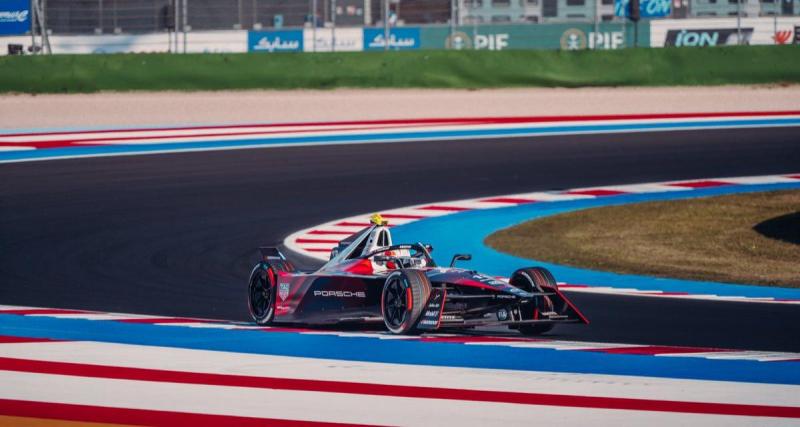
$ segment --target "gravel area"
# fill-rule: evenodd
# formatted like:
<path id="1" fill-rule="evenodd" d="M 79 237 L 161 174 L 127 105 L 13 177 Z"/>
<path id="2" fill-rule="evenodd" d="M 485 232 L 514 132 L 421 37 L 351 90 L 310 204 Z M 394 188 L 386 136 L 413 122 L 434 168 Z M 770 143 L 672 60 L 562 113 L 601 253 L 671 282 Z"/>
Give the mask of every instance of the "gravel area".
<path id="1" fill-rule="evenodd" d="M 226 124 L 434 117 L 512 116 L 635 113 L 789 110 L 800 110 L 800 85 L 790 86 L 731 86 L 709 87 L 543 89 L 455 90 L 359 90 L 345 89 L 326 91 L 269 91 L 113 93 L 63 95 L 0 95 L 0 130 L 52 128 Z"/>
<path id="2" fill-rule="evenodd" d="M 525 258 L 590 269 L 622 273 L 696 280 L 800 288 L 800 204 L 800 191 L 761 192 L 684 200 L 639 203 L 575 211 L 531 221 L 492 234 L 486 241 L 493 248 Z"/>

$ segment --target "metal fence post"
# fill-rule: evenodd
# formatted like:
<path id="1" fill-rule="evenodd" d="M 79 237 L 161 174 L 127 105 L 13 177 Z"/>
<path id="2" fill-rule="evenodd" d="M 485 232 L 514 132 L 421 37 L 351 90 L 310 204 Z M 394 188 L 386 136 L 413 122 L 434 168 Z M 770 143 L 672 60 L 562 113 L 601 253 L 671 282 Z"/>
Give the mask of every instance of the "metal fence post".
<path id="1" fill-rule="evenodd" d="M 112 22 L 113 30 L 112 30 L 114 34 L 118 34 L 122 30 L 119 28 L 118 21 L 118 16 L 117 0 L 113 0 L 112 5 Z"/>
<path id="2" fill-rule="evenodd" d="M 477 0 L 472 0 L 472 9 L 470 12 L 472 22 L 473 32 L 472 30 L 473 35 L 472 39 L 473 49 L 476 50 L 478 49 L 476 41 L 477 39 L 478 31 L 477 16 L 475 15 L 475 11 L 477 7 Z"/>
<path id="3" fill-rule="evenodd" d="M 330 9 L 331 16 L 332 30 L 331 34 L 332 38 L 332 51 L 336 52 L 336 0 L 331 0 L 331 11 Z"/>
<path id="4" fill-rule="evenodd" d="M 389 9 L 390 5 L 389 0 L 384 0 L 384 14 L 383 18 L 384 24 L 384 50 L 387 51 L 389 50 L 389 39 L 390 35 L 389 18 L 390 14 Z"/>
<path id="5" fill-rule="evenodd" d="M 741 0 L 737 0 L 736 4 L 737 6 L 737 45 L 741 45 L 742 44 L 741 23 Z"/>
<path id="6" fill-rule="evenodd" d="M 243 16 L 243 9 L 242 0 L 238 0 L 237 4 L 238 10 L 238 25 L 239 25 L 238 29 L 240 29 L 240 30 L 244 28 L 243 21 L 244 21 Z"/>
<path id="7" fill-rule="evenodd" d="M 311 3 L 312 8 L 311 19 L 312 30 L 313 44 L 313 52 L 316 52 L 316 45 L 317 41 L 316 32 L 316 26 L 317 4 L 317 0 L 312 0 L 312 5 Z"/>
<path id="8" fill-rule="evenodd" d="M 450 27 L 450 48 L 453 48 L 453 38 L 456 31 L 456 8 L 457 8 L 456 4 L 457 0 L 451 0 L 450 4 L 451 8 Z"/>
<path id="9" fill-rule="evenodd" d="M 600 0 L 595 0 L 594 15 L 594 32 L 592 44 L 592 49 L 597 50 L 597 43 L 599 31 L 600 6 Z"/>
<path id="10" fill-rule="evenodd" d="M 182 9 L 182 20 L 183 26 L 182 30 L 183 34 L 183 53 L 186 54 L 187 52 L 187 37 L 188 15 L 188 0 L 183 0 Z"/>
<path id="11" fill-rule="evenodd" d="M 179 17 L 179 0 L 173 0 L 174 30 L 173 28 L 174 36 L 174 48 L 173 53 L 179 53 L 178 44 L 178 33 L 180 24 Z"/>
<path id="12" fill-rule="evenodd" d="M 777 34 L 777 27 L 778 29 L 777 22 L 777 13 L 776 13 L 774 14 L 773 15 L 773 25 L 774 29 L 773 30 L 773 34 Z M 773 38 L 773 39 L 775 43 L 773 44 L 778 44 L 777 39 L 778 38 Z"/>
<path id="13" fill-rule="evenodd" d="M 103 2 L 102 0 L 98 0 L 98 23 L 97 27 L 95 31 L 96 33 L 101 34 L 103 33 Z"/>
<path id="14" fill-rule="evenodd" d="M 37 0 L 32 0 L 30 27 L 31 42 L 32 54 L 35 54 L 36 42 L 36 38 L 35 34 L 36 28 L 36 23 L 38 19 L 37 8 Z"/>

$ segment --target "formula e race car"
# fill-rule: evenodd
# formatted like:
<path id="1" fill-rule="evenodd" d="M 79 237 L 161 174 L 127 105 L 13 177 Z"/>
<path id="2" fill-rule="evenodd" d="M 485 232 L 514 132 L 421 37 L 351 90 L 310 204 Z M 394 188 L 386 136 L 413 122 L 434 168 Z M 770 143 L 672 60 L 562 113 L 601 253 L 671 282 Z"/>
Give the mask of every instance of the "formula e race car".
<path id="1" fill-rule="evenodd" d="M 549 271 L 541 267 L 521 268 L 505 280 L 453 266 L 459 260 L 468 260 L 472 257 L 466 254 L 454 255 L 449 268 L 438 267 L 431 256 L 432 246 L 423 243 L 393 244 L 388 224 L 376 215 L 369 226 L 340 242 L 331 252 L 330 260 L 316 271 L 301 272 L 275 247 L 260 247 L 262 259 L 252 270 L 248 285 L 248 306 L 253 319 L 260 325 L 279 323 L 318 325 L 358 322 L 383 322 L 390 333 L 399 334 L 454 328 L 470 328 L 480 326 L 505 325 L 529 336 L 548 332 L 556 323 L 589 322 L 561 292 Z"/>

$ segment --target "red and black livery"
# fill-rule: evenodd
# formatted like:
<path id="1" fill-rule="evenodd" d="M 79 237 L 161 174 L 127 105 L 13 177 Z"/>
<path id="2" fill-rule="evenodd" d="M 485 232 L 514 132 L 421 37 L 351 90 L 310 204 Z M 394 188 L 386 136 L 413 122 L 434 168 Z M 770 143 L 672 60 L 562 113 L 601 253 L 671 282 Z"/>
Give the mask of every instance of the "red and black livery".
<path id="1" fill-rule="evenodd" d="M 488 276 L 472 270 L 453 267 L 457 260 L 470 260 L 470 255 L 455 255 L 449 267 L 438 267 L 430 254 L 432 247 L 421 243 L 392 244 L 390 232 L 385 222 L 377 221 L 372 225 L 342 241 L 331 253 L 331 260 L 316 271 L 298 271 L 277 248 L 267 247 L 260 248 L 262 259 L 252 270 L 248 285 L 248 306 L 253 319 L 260 325 L 276 323 L 287 324 L 323 325 L 356 322 L 383 322 L 389 331 L 396 334 L 493 325 L 505 325 L 524 334 L 534 335 L 547 332 L 557 323 L 589 323 L 579 310 L 562 294 L 550 272 L 542 267 L 521 268 L 505 279 Z"/>

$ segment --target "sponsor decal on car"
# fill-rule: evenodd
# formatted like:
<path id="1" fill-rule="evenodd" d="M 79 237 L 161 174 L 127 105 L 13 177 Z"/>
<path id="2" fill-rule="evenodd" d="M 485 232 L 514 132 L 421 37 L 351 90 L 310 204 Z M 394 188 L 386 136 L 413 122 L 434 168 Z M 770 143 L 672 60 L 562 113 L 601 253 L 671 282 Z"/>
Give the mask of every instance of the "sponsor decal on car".
<path id="1" fill-rule="evenodd" d="M 278 294 L 281 300 L 285 300 L 288 297 L 290 289 L 290 284 L 288 283 L 280 283 L 279 287 L 279 291 Z"/>
<path id="2" fill-rule="evenodd" d="M 349 298 L 366 298 L 366 293 L 362 291 L 354 291 L 356 292 L 348 291 L 331 291 L 317 290 L 312 293 L 316 297 L 326 297 Z"/>
<path id="3" fill-rule="evenodd" d="M 417 327 L 422 330 L 436 330 L 440 325 L 441 317 L 443 310 L 443 303 L 446 296 L 446 291 L 439 288 L 437 288 L 432 290 L 424 312 L 423 312 Z"/>
<path id="4" fill-rule="evenodd" d="M 481 274 L 474 274 L 471 278 L 477 281 L 488 285 L 498 287 L 507 285 L 505 283 L 494 278 Z"/>

